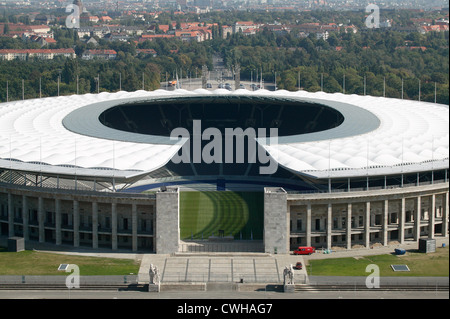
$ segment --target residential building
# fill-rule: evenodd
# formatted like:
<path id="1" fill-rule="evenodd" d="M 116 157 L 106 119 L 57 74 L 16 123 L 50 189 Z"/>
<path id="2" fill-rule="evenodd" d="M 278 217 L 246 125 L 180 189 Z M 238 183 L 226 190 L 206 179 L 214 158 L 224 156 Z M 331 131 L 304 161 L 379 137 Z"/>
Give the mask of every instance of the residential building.
<path id="1" fill-rule="evenodd" d="M 418 29 L 420 33 L 425 34 L 431 32 L 442 32 L 449 31 L 449 25 L 443 24 L 438 24 L 440 25 L 436 25 L 422 26 Z"/>
<path id="2" fill-rule="evenodd" d="M 138 40 L 139 42 L 152 41 L 155 39 L 162 38 L 174 38 L 175 36 L 176 35 L 160 34 L 145 34 L 141 35 L 139 39 Z"/>
<path id="3" fill-rule="evenodd" d="M 114 50 L 86 50 L 82 55 L 82 59 L 85 60 L 99 59 L 112 60 L 116 58 L 118 53 Z"/>
<path id="4" fill-rule="evenodd" d="M 257 29 L 261 26 L 257 24 L 256 23 L 255 25 L 253 21 L 239 21 L 235 23 L 234 28 L 234 33 L 241 32 L 243 32 L 249 29 Z"/>
<path id="5" fill-rule="evenodd" d="M 0 52 L 0 60 L 9 60 L 7 61 L 16 60 L 21 60 L 25 61 L 33 58 L 47 60 L 51 60 L 58 56 L 62 56 L 68 58 L 75 58 L 76 56 L 74 49 L 2 49 Z"/>
<path id="6" fill-rule="evenodd" d="M 222 27 L 222 38 L 225 39 L 230 35 L 230 37 L 233 33 L 233 27 L 231 26 L 225 25 L 223 26 Z"/>
<path id="7" fill-rule="evenodd" d="M 157 56 L 157 52 L 153 49 L 136 49 L 137 53 L 145 56 L 146 55 L 152 55 L 150 56 L 155 57 Z"/>
<path id="8" fill-rule="evenodd" d="M 329 32 L 327 31 L 323 31 L 316 33 L 316 38 L 318 39 L 322 39 L 326 41 L 327 40 L 329 36 Z"/>

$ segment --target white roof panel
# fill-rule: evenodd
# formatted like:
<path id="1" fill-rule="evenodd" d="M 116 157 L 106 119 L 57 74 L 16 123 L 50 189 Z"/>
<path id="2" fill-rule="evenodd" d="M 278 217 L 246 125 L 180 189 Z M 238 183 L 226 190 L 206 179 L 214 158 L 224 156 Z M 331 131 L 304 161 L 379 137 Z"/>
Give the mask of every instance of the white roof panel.
<path id="1" fill-rule="evenodd" d="M 99 107 L 108 108 L 128 100 L 176 98 L 232 95 L 237 96 L 252 96 L 279 99 L 292 99 L 325 104 L 347 113 L 344 123 L 338 128 L 320 132 L 280 138 L 278 145 L 263 146 L 281 165 L 291 171 L 316 177 L 330 177 L 364 175 L 369 171 L 374 174 L 391 174 L 402 172 L 443 168 L 448 168 L 449 148 L 449 106 L 430 103 L 377 97 L 337 94 L 280 91 L 272 92 L 261 90 L 253 92 L 242 90 L 231 92 L 227 90 L 206 91 L 202 90 L 190 91 L 182 90 L 170 91 L 159 90 L 151 92 L 141 91 L 77 95 L 18 101 L 0 104 L 0 167 L 41 171 L 63 171 L 72 172 L 73 168 L 61 166 L 76 166 L 82 169 L 102 167 L 125 172 L 126 177 L 136 171 L 149 172 L 164 166 L 178 151 L 182 145 L 153 140 L 139 134 L 123 132 L 99 126 L 95 117 L 89 118 L 87 111 L 100 111 Z M 84 115 L 72 118 L 73 125 L 81 127 L 81 132 L 76 133 L 64 124 L 68 116 L 85 111 Z M 111 170 L 93 170 L 92 175 L 112 174 Z M 372 123 L 373 127 L 367 128 L 367 123 Z M 41 162 L 49 165 L 32 164 Z M 87 134 L 81 134 L 85 128 Z"/>

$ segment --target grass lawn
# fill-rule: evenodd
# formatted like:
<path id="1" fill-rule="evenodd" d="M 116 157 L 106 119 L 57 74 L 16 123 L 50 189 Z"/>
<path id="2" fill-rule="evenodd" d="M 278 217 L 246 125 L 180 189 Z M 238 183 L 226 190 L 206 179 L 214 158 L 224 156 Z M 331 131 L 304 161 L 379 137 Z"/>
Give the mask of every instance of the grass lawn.
<path id="1" fill-rule="evenodd" d="M 27 250 L 20 252 L 7 252 L 5 248 L 0 247 L 0 275 L 70 275 L 62 271 L 56 271 L 60 264 L 75 264 L 79 266 L 80 271 L 80 275 L 128 275 L 132 273 L 137 275 L 140 266 L 139 263 L 133 260 L 124 259 L 106 258 L 79 256 L 47 253 Z"/>
<path id="2" fill-rule="evenodd" d="M 223 230 L 225 236 L 233 235 L 237 239 L 257 239 L 262 239 L 263 227 L 263 192 L 234 192 L 230 191 L 216 192 L 180 192 L 180 239 L 190 239 L 191 237 L 195 239 L 207 238 L 212 235 L 219 236 L 219 230 Z"/>
<path id="3" fill-rule="evenodd" d="M 444 248 L 437 248 L 436 252 L 427 254 L 416 252 L 408 252 L 404 255 L 395 255 L 391 254 L 371 256 L 342 258 L 334 258 L 319 260 L 308 260 L 307 270 L 309 275 L 324 276 L 366 276 L 370 273 L 365 272 L 366 267 L 370 264 L 374 264 L 378 266 L 380 270 L 380 276 L 444 276 L 449 276 L 449 247 Z M 394 272 L 390 265 L 406 264 L 410 270 L 409 272 Z"/>

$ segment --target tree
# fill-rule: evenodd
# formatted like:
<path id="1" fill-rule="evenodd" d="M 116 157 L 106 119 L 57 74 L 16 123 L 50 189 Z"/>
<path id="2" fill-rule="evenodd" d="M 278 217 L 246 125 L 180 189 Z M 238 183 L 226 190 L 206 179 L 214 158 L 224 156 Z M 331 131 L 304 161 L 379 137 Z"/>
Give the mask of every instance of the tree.
<path id="1" fill-rule="evenodd" d="M 152 63 L 148 63 L 145 67 L 145 73 L 148 77 L 148 88 L 151 90 L 155 90 L 159 88 L 160 86 L 161 79 L 160 78 L 160 72 L 161 72 L 159 68 L 156 64 Z"/>
<path id="2" fill-rule="evenodd" d="M 78 74 L 78 63 L 76 59 L 66 59 L 63 70 L 62 69 L 61 77 L 62 81 L 67 84 L 74 81 L 74 80 Z"/>
<path id="3" fill-rule="evenodd" d="M 292 70 L 288 71 L 286 71 L 282 72 L 279 80 L 277 84 L 279 89 L 283 89 L 287 90 L 292 91 L 296 90 L 297 84 L 297 76 Z"/>

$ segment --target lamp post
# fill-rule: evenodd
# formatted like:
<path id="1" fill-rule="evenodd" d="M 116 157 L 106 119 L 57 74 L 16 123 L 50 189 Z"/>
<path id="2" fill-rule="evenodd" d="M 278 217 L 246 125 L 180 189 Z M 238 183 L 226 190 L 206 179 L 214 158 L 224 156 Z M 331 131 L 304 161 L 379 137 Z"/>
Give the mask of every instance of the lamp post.
<path id="1" fill-rule="evenodd" d="M 93 79 L 96 81 L 97 85 L 97 92 L 99 95 L 100 85 L 100 78 L 98 73 L 98 76 Z"/>
<path id="2" fill-rule="evenodd" d="M 421 101 L 421 81 L 419 78 L 419 101 Z"/>
<path id="3" fill-rule="evenodd" d="M 364 75 L 364 97 L 366 94 L 366 75 Z"/>
<path id="4" fill-rule="evenodd" d="M 321 73 L 321 90 L 323 93 L 323 73 Z"/>
<path id="5" fill-rule="evenodd" d="M 343 94 L 345 94 L 345 73 L 343 76 Z"/>

